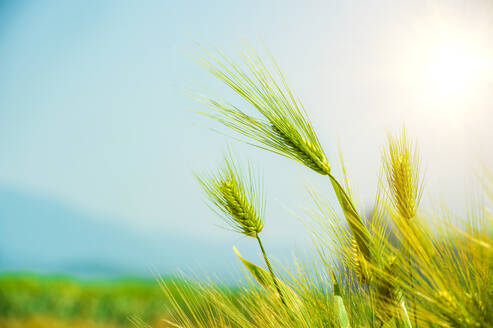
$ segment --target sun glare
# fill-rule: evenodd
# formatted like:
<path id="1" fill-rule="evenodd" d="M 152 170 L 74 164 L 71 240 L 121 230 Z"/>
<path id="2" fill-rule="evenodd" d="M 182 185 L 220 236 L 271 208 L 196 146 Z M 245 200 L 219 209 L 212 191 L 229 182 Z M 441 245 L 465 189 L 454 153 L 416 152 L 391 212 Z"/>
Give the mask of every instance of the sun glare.
<path id="1" fill-rule="evenodd" d="M 469 92 L 471 88 L 476 88 L 483 79 L 482 75 L 486 70 L 486 59 L 481 50 L 460 40 L 453 40 L 432 45 L 428 55 L 423 77 L 430 91 L 437 93 L 437 96 L 447 96 L 454 97 Z"/>
<path id="2" fill-rule="evenodd" d="M 493 49 L 492 40 L 489 34 L 491 23 L 478 18 L 457 15 L 449 17 L 431 15 L 416 22 L 408 35 L 402 35 L 398 42 L 400 51 L 395 61 L 397 67 L 398 77 L 404 87 L 401 91 L 403 95 L 409 95 L 414 101 L 412 105 L 418 108 L 427 108 L 441 113 L 446 112 L 451 114 L 458 111 L 466 112 L 478 104 L 486 101 L 488 90 L 493 82 Z"/>

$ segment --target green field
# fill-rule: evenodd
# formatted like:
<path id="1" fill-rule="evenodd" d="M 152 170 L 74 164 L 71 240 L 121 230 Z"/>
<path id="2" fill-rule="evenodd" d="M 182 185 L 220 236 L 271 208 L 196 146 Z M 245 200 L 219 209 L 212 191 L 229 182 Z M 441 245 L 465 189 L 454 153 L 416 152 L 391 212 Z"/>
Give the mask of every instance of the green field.
<path id="1" fill-rule="evenodd" d="M 157 282 L 151 279 L 124 278 L 109 280 L 86 280 L 76 279 L 65 276 L 42 276 L 27 274 L 5 274 L 0 277 L 0 327 L 6 328 L 15 327 L 130 327 L 129 317 L 136 316 L 156 326 L 164 326 L 159 323 L 166 313 L 169 306 Z M 179 285 L 180 281 L 174 281 Z"/>

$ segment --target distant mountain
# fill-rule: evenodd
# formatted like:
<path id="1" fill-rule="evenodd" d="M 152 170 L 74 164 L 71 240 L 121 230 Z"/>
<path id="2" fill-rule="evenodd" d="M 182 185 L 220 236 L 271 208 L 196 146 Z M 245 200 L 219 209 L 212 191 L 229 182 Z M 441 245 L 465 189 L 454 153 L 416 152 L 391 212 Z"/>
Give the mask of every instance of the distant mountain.
<path id="1" fill-rule="evenodd" d="M 232 259 L 231 248 L 209 242 L 205 245 L 170 232 L 161 232 L 152 236 L 144 236 L 114 222 L 85 213 L 48 198 L 0 186 L 0 271 L 10 271 L 14 270 L 44 272 L 51 273 L 56 272 L 88 276 L 143 275 L 150 275 L 152 269 L 164 274 L 174 273 L 179 269 L 188 269 L 218 273 L 222 277 L 230 276 L 231 267 L 227 259 Z M 189 265 L 198 259 L 201 264 L 200 268 Z"/>

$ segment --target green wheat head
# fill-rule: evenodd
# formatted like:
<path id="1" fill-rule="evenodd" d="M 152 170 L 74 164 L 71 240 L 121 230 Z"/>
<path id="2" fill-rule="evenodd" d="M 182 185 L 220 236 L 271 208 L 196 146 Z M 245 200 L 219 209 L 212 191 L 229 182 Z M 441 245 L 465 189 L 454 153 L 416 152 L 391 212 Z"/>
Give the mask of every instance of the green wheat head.
<path id="1" fill-rule="evenodd" d="M 262 195 L 262 186 L 258 177 L 250 165 L 246 175 L 236 162 L 234 162 L 230 155 L 227 155 L 223 166 L 214 173 L 202 177 L 196 174 L 196 176 L 207 196 L 213 208 L 229 225 L 234 230 L 249 236 L 254 237 L 263 230 L 263 213 L 264 203 Z"/>
<path id="2" fill-rule="evenodd" d="M 215 119 L 223 124 L 253 141 L 256 146 L 264 148 L 297 161 L 322 175 L 328 175 L 330 171 L 330 165 L 304 109 L 302 105 L 288 86 L 286 80 L 276 63 L 271 57 L 270 63 L 274 74 L 260 57 L 252 48 L 248 46 L 247 51 L 241 52 L 242 63 L 235 63 L 219 51 L 211 52 L 204 49 L 204 56 L 197 56 L 197 61 L 216 77 L 232 89 L 252 106 L 259 113 L 261 117 L 253 116 L 227 102 L 221 102 L 205 97 L 197 98 L 211 108 L 212 112 L 202 114 Z"/>

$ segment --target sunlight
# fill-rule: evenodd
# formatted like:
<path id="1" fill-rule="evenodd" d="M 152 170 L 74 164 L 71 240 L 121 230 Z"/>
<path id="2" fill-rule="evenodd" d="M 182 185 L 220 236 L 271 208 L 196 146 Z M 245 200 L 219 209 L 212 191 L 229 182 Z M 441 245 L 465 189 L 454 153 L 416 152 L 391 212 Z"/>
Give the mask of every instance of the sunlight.
<path id="1" fill-rule="evenodd" d="M 428 55 L 423 78 L 425 79 L 426 84 L 430 91 L 435 93 L 440 97 L 447 96 L 456 98 L 465 96 L 472 89 L 477 88 L 483 79 L 482 75 L 486 70 L 486 59 L 481 49 L 477 49 L 472 45 L 466 43 L 461 40 L 453 40 L 432 45 Z"/>
<path id="2" fill-rule="evenodd" d="M 486 101 L 493 81 L 493 49 L 487 27 L 491 24 L 477 17 L 462 16 L 458 15 L 440 16 L 431 15 L 417 21 L 407 35 L 402 35 L 394 46 L 398 49 L 394 64 L 396 68 L 395 73 L 404 88 L 400 91 L 413 99 L 412 105 L 416 108 L 422 108 L 429 115 L 433 112 L 441 117 L 445 114 L 458 119 L 469 110 Z"/>

